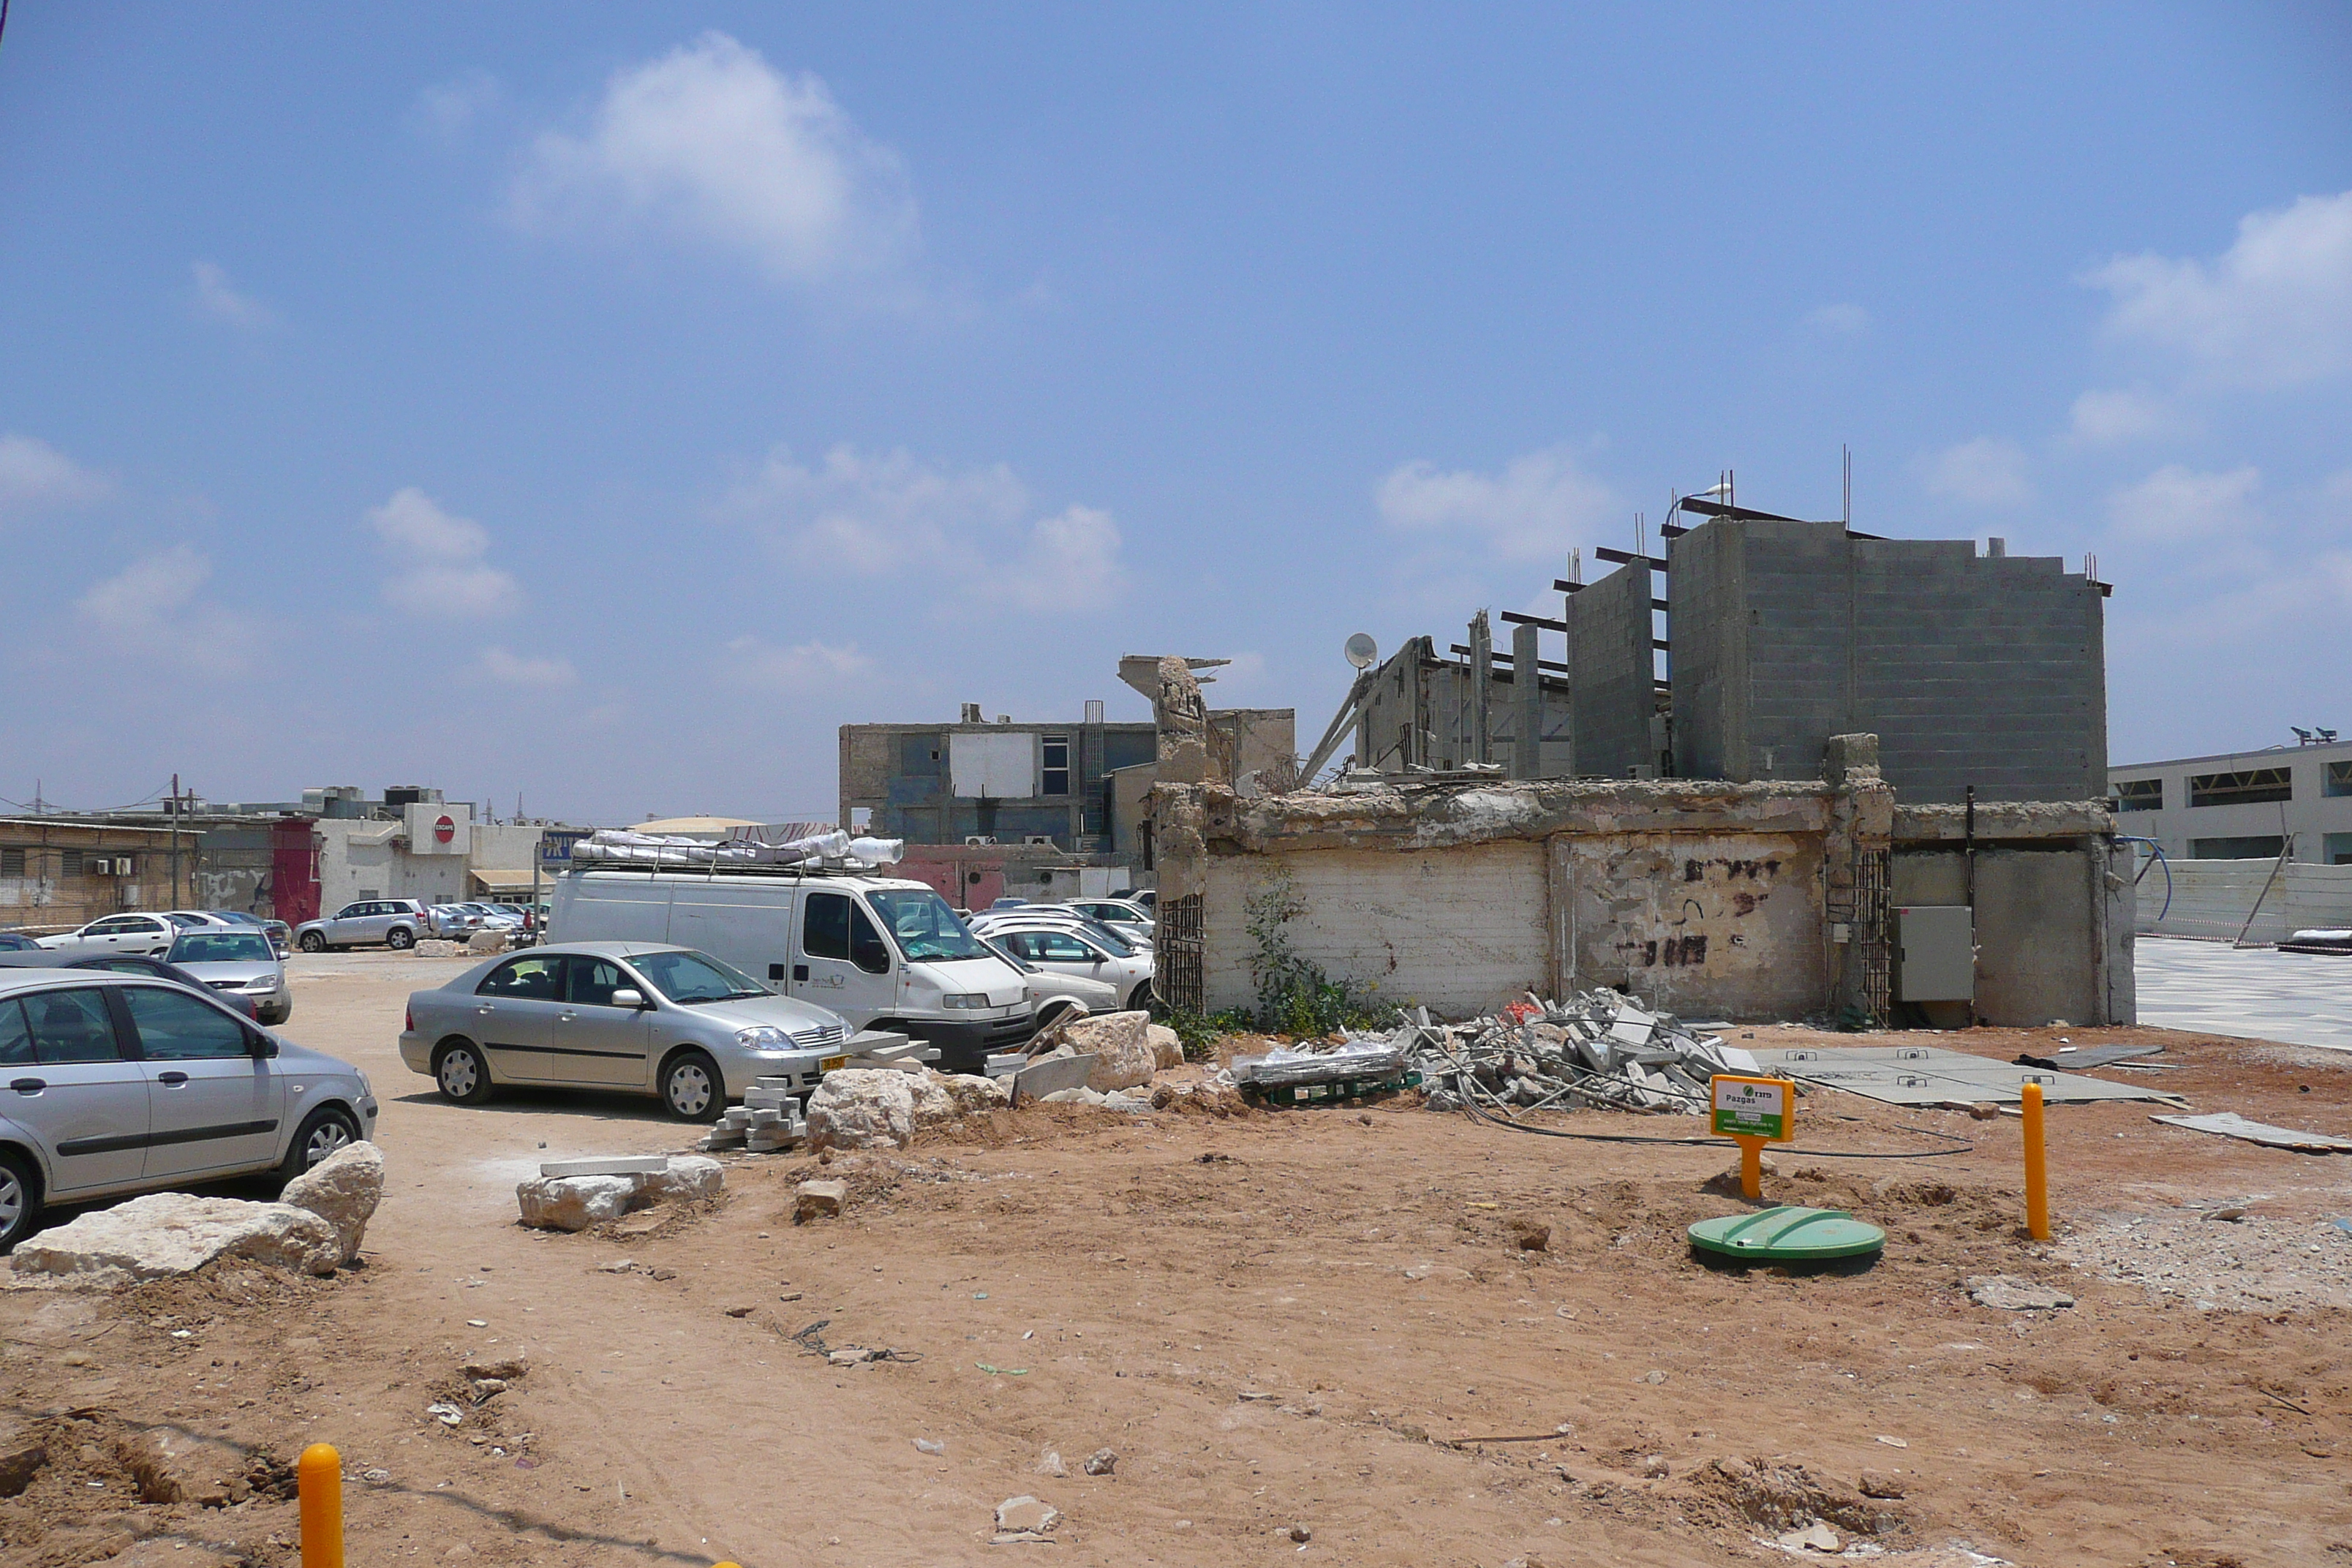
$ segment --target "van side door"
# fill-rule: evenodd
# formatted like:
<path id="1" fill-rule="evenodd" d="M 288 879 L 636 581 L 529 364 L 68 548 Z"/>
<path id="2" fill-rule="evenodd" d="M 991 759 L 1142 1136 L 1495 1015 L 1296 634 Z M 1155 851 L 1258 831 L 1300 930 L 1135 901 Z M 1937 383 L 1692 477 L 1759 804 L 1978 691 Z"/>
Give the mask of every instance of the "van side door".
<path id="1" fill-rule="evenodd" d="M 861 1026 L 892 1007 L 895 1000 L 894 955 L 863 901 L 846 893 L 808 889 L 803 895 L 797 949 L 793 960 L 792 993 L 839 1013 L 853 1025 Z"/>

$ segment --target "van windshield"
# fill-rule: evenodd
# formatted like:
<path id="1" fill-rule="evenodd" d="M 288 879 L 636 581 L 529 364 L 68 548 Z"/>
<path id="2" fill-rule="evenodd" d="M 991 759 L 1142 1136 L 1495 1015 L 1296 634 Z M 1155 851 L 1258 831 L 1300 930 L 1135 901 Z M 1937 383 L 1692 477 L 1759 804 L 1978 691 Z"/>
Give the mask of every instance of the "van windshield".
<path id="1" fill-rule="evenodd" d="M 949 962 L 991 958 L 995 955 L 968 931 L 943 899 L 934 891 L 923 889 L 876 890 L 866 895 L 909 962 Z"/>
<path id="2" fill-rule="evenodd" d="M 768 988 L 719 960 L 702 953 L 686 950 L 630 956 L 628 962 L 668 1000 L 684 1005 L 772 994 Z"/>

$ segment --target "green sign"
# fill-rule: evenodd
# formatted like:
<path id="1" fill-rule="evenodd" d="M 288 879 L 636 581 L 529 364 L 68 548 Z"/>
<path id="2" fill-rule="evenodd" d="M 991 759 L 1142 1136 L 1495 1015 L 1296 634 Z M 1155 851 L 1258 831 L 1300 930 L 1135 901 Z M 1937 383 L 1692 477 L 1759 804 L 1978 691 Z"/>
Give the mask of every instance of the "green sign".
<path id="1" fill-rule="evenodd" d="M 1792 1135 L 1794 1084 L 1780 1079 L 1717 1076 L 1712 1079 L 1712 1123 L 1717 1136 L 1755 1138 L 1774 1142 L 1788 1141 Z"/>

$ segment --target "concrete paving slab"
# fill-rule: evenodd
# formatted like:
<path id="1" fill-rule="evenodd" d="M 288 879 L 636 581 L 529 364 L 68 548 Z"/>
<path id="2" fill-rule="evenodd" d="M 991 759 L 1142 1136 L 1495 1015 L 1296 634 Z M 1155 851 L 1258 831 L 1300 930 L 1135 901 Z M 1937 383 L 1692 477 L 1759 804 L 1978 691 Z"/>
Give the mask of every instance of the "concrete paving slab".
<path id="1" fill-rule="evenodd" d="M 1805 1084 L 1844 1090 L 1887 1103 L 1925 1106 L 1953 1100 L 2019 1103 L 2024 1083 L 2041 1083 L 2046 1102 L 2059 1104 L 2107 1100 L 2178 1102 L 2177 1098 L 2151 1086 L 2115 1083 L 2068 1073 L 2015 1066 L 1934 1046 L 1764 1048 L 1754 1051 L 1760 1071 L 1785 1074 Z"/>
<path id="2" fill-rule="evenodd" d="M 2352 1050 L 2352 960 L 2326 955 L 2281 953 L 2270 949 L 2234 950 L 2223 943 L 2141 935 L 2135 942 L 2138 1022 L 2147 1025 L 2332 1049 Z"/>

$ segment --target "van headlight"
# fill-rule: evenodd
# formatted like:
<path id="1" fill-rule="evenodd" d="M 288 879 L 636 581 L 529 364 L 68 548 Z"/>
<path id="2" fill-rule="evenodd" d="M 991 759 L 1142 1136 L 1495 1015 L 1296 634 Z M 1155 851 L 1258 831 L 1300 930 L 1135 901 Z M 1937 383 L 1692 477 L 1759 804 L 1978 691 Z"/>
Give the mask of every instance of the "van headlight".
<path id="1" fill-rule="evenodd" d="M 942 1007 L 956 1009 L 985 1009 L 989 1005 L 989 998 L 985 993 L 949 994 L 941 995 Z"/>
<path id="2" fill-rule="evenodd" d="M 747 1049 L 764 1050 L 779 1050 L 788 1048 L 793 1045 L 790 1035 L 784 1029 L 769 1026 L 758 1026 L 740 1030 L 734 1036 L 737 1045 Z"/>

